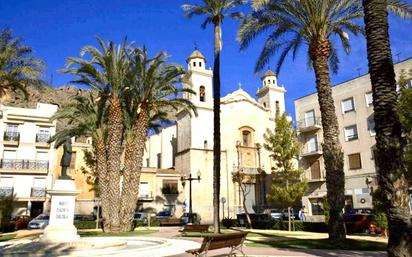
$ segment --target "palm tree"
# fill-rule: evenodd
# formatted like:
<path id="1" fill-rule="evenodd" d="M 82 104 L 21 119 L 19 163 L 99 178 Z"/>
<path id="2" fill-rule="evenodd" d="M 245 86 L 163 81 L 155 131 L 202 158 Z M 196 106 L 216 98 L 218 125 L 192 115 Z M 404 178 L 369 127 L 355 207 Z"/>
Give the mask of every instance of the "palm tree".
<path id="1" fill-rule="evenodd" d="M 194 93 L 191 89 L 179 88 L 175 85 L 181 82 L 187 72 L 179 65 L 166 63 L 168 56 L 163 52 L 159 52 L 153 57 L 149 57 L 146 48 L 142 49 L 135 49 L 130 55 L 132 65 L 128 77 L 128 83 L 129 87 L 126 94 L 127 118 L 125 137 L 124 169 L 123 176 L 122 199 L 121 211 L 122 219 L 122 230 L 127 232 L 131 228 L 133 216 L 138 198 L 138 191 L 144 151 L 148 129 L 153 127 L 159 120 L 163 121 L 167 113 L 183 109 L 190 110 L 197 114 L 195 107 L 191 102 L 181 97 L 181 93 Z"/>
<path id="2" fill-rule="evenodd" d="M 92 145 L 95 162 L 95 169 L 97 172 L 98 180 L 99 195 L 101 199 L 102 213 L 104 225 L 106 229 L 110 227 L 110 211 L 111 200 L 107 192 L 109 183 L 109 179 L 107 175 L 106 152 L 106 147 L 107 127 L 106 123 L 107 115 L 107 107 L 106 102 L 100 99 L 96 99 L 97 91 L 92 91 L 85 94 L 78 95 L 73 97 L 72 101 L 60 108 L 53 117 L 54 120 L 66 121 L 67 125 L 64 129 L 57 132 L 49 141 L 56 141 L 56 147 L 63 143 L 66 137 L 85 136 L 92 136 Z"/>
<path id="3" fill-rule="evenodd" d="M 391 1 L 381 0 L 363 0 L 365 28 L 366 29 L 367 49 L 370 77 L 372 85 L 374 113 L 376 136 L 377 157 L 376 160 L 378 169 L 380 191 L 382 192 L 381 199 L 384 203 L 388 220 L 389 229 L 388 256 L 412 256 L 412 224 L 409 216 L 408 199 L 408 182 L 406 178 L 406 170 L 404 166 L 403 155 L 403 148 L 405 145 L 398 113 L 397 110 L 397 96 L 395 76 L 389 38 L 387 6 Z M 412 18 L 412 8 L 405 5 L 406 11 L 402 12 L 404 18 Z"/>
<path id="4" fill-rule="evenodd" d="M 360 2 L 356 0 L 337 1 L 331 0 L 327 1 L 309 0 L 293 0 L 289 1 L 266 1 L 244 20 L 238 32 L 238 37 L 243 51 L 255 37 L 267 30 L 272 30 L 264 45 L 255 68 L 256 72 L 261 70 L 268 63 L 270 59 L 277 51 L 281 50 L 276 70 L 278 74 L 283 61 L 290 52 L 294 58 L 302 44 L 307 44 L 309 61 L 315 72 L 317 89 L 322 121 L 324 142 L 322 146 L 326 172 L 327 196 L 330 207 L 329 232 L 329 238 L 336 240 L 344 239 L 346 235 L 342 210 L 344 206 L 344 185 L 343 154 L 339 140 L 339 130 L 331 88 L 329 71 L 336 72 L 338 67 L 337 53 L 331 39 L 335 34 L 340 40 L 347 54 L 350 50 L 349 38 L 345 30 L 356 35 L 363 32 L 362 27 L 354 23 L 355 19 L 362 17 L 362 10 Z"/>
<path id="5" fill-rule="evenodd" d="M 127 45 L 125 39 L 122 44 L 116 46 L 111 40 L 107 44 L 97 36 L 97 39 L 100 49 L 93 46 L 84 46 L 80 53 L 82 57 L 85 55 L 91 56 L 89 60 L 71 57 L 67 61 L 66 68 L 63 73 L 74 75 L 80 78 L 72 82 L 86 85 L 98 91 L 98 94 L 101 100 L 103 99 L 107 100 L 107 135 L 105 148 L 107 155 L 107 169 L 108 189 L 109 199 L 119 199 L 121 193 L 120 189 L 121 167 L 121 158 L 124 127 L 124 119 L 122 103 L 122 99 L 124 92 L 127 88 L 126 84 L 126 76 L 129 71 L 130 63 L 128 55 L 133 46 Z M 112 201 L 110 205 L 110 223 L 105 227 L 105 231 L 110 231 L 115 232 L 120 231 L 120 201 Z"/>
<path id="6" fill-rule="evenodd" d="M 28 95 L 26 88 L 29 85 L 35 86 L 43 83 L 40 79 L 43 73 L 44 67 L 44 63 L 35 57 L 31 48 L 23 45 L 21 38 L 14 38 L 10 29 L 5 29 L 0 32 L 0 99 L 8 95 L 12 92 L 23 93 L 26 99 Z"/>
<path id="7" fill-rule="evenodd" d="M 221 149 L 220 142 L 221 144 L 220 135 L 220 53 L 222 49 L 222 37 L 221 26 L 224 18 L 227 16 L 234 18 L 239 18 L 243 15 L 239 12 L 230 12 L 236 7 L 245 3 L 245 0 L 203 0 L 203 5 L 195 4 L 188 4 L 182 5 L 182 9 L 186 12 L 186 17 L 190 18 L 195 15 L 204 15 L 206 18 L 201 26 L 204 30 L 207 26 L 207 25 L 212 23 L 214 27 L 214 56 L 213 79 L 213 94 L 214 102 L 213 106 L 214 116 L 214 144 L 213 153 L 214 157 L 213 166 L 213 179 L 214 177 L 213 186 L 214 190 L 213 195 L 213 202 L 214 214 L 213 218 L 214 222 L 214 229 L 215 233 L 220 233 L 219 211 L 220 183 L 220 175 Z"/>

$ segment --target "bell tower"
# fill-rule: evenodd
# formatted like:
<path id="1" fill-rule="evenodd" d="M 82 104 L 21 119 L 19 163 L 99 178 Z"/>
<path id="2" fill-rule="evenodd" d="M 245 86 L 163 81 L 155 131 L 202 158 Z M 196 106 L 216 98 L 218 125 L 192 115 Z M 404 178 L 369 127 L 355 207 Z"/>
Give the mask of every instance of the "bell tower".
<path id="1" fill-rule="evenodd" d="M 259 88 L 256 94 L 257 94 L 258 98 L 258 102 L 266 109 L 270 110 L 270 115 L 273 119 L 278 111 L 280 115 L 285 112 L 285 97 L 284 95 L 286 91 L 283 86 L 278 86 L 276 74 L 273 71 L 269 70 L 262 76 L 262 88 Z"/>

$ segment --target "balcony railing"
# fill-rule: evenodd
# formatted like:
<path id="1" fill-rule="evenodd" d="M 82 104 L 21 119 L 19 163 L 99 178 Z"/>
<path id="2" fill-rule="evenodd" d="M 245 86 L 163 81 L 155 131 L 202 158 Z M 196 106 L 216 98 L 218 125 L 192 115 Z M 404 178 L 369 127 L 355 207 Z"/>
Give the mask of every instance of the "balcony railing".
<path id="1" fill-rule="evenodd" d="M 308 156 L 321 155 L 322 153 L 321 144 L 317 142 L 312 142 L 314 143 L 306 143 L 304 146 L 304 147 L 301 152 L 301 156 Z"/>
<path id="2" fill-rule="evenodd" d="M 4 138 L 3 136 L 4 141 L 9 141 L 18 142 L 20 138 L 20 134 L 19 132 L 11 131 L 5 131 L 4 134 Z"/>
<path id="3" fill-rule="evenodd" d="M 36 142 L 39 143 L 43 143 L 48 144 L 48 140 L 50 139 L 50 134 L 46 133 L 48 134 L 44 133 L 37 133 L 36 136 Z"/>
<path id="4" fill-rule="evenodd" d="M 300 132 L 306 132 L 316 130 L 321 128 L 321 118 L 319 117 L 308 117 L 310 118 L 306 118 L 298 122 L 298 128 Z"/>
<path id="5" fill-rule="evenodd" d="M 0 168 L 2 169 L 23 170 L 48 170 L 49 166 L 49 161 L 45 160 L 31 160 L 11 159 L 1 159 L 0 162 Z"/>
<path id="6" fill-rule="evenodd" d="M 31 197 L 45 197 L 46 195 L 46 188 L 42 187 L 34 187 L 32 188 L 31 189 Z"/>
<path id="7" fill-rule="evenodd" d="M 13 191 L 14 191 L 13 187 L 0 187 L 0 197 L 9 197 L 13 195 Z"/>

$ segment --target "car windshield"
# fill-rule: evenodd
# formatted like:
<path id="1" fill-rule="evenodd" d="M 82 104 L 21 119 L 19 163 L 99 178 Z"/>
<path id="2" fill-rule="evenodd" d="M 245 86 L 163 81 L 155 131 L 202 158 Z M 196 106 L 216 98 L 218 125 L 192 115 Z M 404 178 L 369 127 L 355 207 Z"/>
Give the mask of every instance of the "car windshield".
<path id="1" fill-rule="evenodd" d="M 42 214 L 38 216 L 37 215 L 36 220 L 48 220 L 49 219 L 49 215 L 43 214 Z"/>
<path id="2" fill-rule="evenodd" d="M 163 212 L 159 212 L 158 216 L 169 216 L 169 212 L 165 211 L 161 211 Z"/>
<path id="3" fill-rule="evenodd" d="M 134 218 L 140 218 L 141 216 L 141 214 L 139 213 L 135 213 L 134 216 Z"/>

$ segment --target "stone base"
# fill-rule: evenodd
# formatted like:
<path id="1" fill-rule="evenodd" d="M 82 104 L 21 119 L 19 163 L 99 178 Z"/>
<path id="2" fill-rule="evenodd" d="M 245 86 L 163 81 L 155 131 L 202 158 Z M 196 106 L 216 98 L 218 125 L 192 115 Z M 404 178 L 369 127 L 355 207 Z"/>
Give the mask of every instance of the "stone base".
<path id="1" fill-rule="evenodd" d="M 45 229 L 43 234 L 40 238 L 41 243 L 42 242 L 55 243 L 72 242 L 77 241 L 81 238 L 80 237 L 77 233 L 77 231 L 76 227 L 72 224 L 64 224 L 60 225 L 48 225 Z"/>

